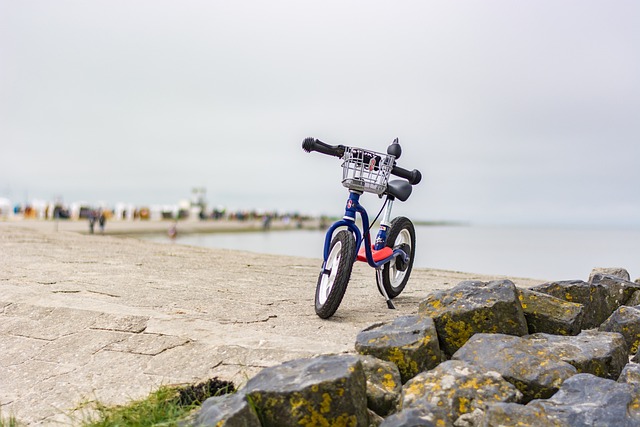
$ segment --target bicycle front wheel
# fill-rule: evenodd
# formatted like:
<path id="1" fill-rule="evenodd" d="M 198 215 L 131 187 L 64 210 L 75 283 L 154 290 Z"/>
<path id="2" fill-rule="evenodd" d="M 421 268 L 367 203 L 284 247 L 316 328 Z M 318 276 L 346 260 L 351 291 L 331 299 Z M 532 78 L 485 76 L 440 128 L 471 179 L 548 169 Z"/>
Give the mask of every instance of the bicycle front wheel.
<path id="1" fill-rule="evenodd" d="M 317 284 L 315 298 L 315 310 L 317 315 L 321 318 L 325 319 L 331 317 L 337 310 L 344 296 L 350 277 L 355 258 L 355 238 L 351 232 L 347 230 L 341 230 L 336 234 L 331 243 L 329 253 L 324 270 L 320 273 Z"/>
<path id="2" fill-rule="evenodd" d="M 401 249 L 407 254 L 409 258 L 407 262 L 398 257 L 394 260 L 384 265 L 382 273 L 383 283 L 384 288 L 389 298 L 395 298 L 402 292 L 408 281 L 413 266 L 416 240 L 415 233 L 415 229 L 413 223 L 407 217 L 397 217 L 392 220 L 387 238 L 387 246 L 396 249 Z"/>

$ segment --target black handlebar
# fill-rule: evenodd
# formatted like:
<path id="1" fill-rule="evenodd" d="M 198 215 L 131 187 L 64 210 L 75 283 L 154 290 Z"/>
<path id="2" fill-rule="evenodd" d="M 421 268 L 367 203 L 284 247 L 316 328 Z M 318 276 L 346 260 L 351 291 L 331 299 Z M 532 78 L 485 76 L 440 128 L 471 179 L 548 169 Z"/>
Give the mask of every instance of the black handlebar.
<path id="1" fill-rule="evenodd" d="M 310 137 L 303 140 L 302 147 L 305 152 L 309 152 L 316 151 L 320 153 L 340 158 L 344 155 L 346 147 L 341 145 L 332 146 L 314 138 Z M 411 171 L 394 165 L 391 171 L 391 174 L 408 180 L 409 183 L 413 185 L 420 183 L 422 176 L 419 170 L 415 169 Z"/>
<path id="2" fill-rule="evenodd" d="M 344 155 L 345 147 L 341 145 L 332 146 L 312 137 L 304 139 L 302 146 L 303 150 L 309 152 L 316 151 L 328 155 L 340 158 Z"/>
<path id="3" fill-rule="evenodd" d="M 395 175 L 399 177 L 404 178 L 408 180 L 410 184 L 415 185 L 421 182 L 422 176 L 420 171 L 416 169 L 410 171 L 406 169 L 402 168 L 398 166 L 394 166 L 391 171 L 391 174 Z"/>

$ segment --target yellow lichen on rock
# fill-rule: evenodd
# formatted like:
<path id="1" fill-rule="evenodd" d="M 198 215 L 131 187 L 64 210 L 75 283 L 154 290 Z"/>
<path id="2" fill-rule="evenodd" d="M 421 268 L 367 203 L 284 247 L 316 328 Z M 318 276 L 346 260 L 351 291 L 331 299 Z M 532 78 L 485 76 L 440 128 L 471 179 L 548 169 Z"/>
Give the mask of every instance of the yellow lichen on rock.
<path id="1" fill-rule="evenodd" d="M 434 299 L 435 300 L 428 301 L 428 304 L 435 309 L 437 309 L 441 308 L 442 305 L 440 300 Z"/>
<path id="2" fill-rule="evenodd" d="M 392 374 L 387 373 L 383 375 L 382 383 L 383 387 L 388 391 L 392 391 L 395 390 L 396 384 L 396 382 L 395 382 Z"/>
<path id="3" fill-rule="evenodd" d="M 472 326 L 462 320 L 456 321 L 450 319 L 449 316 L 444 316 L 444 329 L 446 333 L 446 339 L 451 345 L 457 349 L 463 346 L 473 335 L 475 331 L 473 330 Z"/>
<path id="4" fill-rule="evenodd" d="M 389 342 L 390 340 L 389 336 L 387 335 L 381 335 L 383 336 L 376 337 L 368 340 L 368 343 L 371 344 L 376 343 L 380 343 Z"/>
<path id="5" fill-rule="evenodd" d="M 406 357 L 402 350 L 396 347 L 392 347 L 394 348 L 389 349 L 388 360 L 396 365 L 403 377 L 411 377 L 418 373 L 418 366 L 417 362 Z"/>
<path id="6" fill-rule="evenodd" d="M 425 387 L 424 383 L 420 382 L 413 382 L 405 386 L 403 392 L 405 401 L 412 401 L 416 399 L 416 397 L 424 395 L 425 391 Z"/>
<path id="7" fill-rule="evenodd" d="M 468 413 L 470 410 L 470 403 L 471 403 L 470 399 L 469 399 L 465 397 L 459 397 L 458 413 L 463 414 Z"/>
<path id="8" fill-rule="evenodd" d="M 520 302 L 523 309 L 525 309 L 527 308 L 527 304 L 524 301 L 524 297 L 522 293 L 520 292 L 518 296 L 518 298 Z M 535 297 L 533 296 L 529 297 L 532 299 L 535 299 Z"/>
<path id="9" fill-rule="evenodd" d="M 331 409 L 331 400 L 332 402 L 331 396 L 327 393 L 323 393 L 322 398 L 323 398 L 321 403 L 320 404 L 320 412 L 322 413 L 326 413 L 330 411 Z"/>
<path id="10" fill-rule="evenodd" d="M 299 410 L 299 408 L 305 404 L 305 400 L 296 394 L 294 394 L 289 400 L 290 408 L 291 406 L 292 413 L 294 413 Z"/>
<path id="11" fill-rule="evenodd" d="M 332 399 L 330 394 L 326 392 L 322 394 L 322 399 L 319 404 L 315 404 L 297 394 L 291 397 L 289 402 L 291 408 L 291 412 L 294 418 L 299 418 L 298 424 L 304 427 L 349 427 L 357 425 L 357 421 L 355 416 L 346 414 L 342 414 L 335 418 L 328 417 L 325 415 L 331 412 L 331 407 Z"/>

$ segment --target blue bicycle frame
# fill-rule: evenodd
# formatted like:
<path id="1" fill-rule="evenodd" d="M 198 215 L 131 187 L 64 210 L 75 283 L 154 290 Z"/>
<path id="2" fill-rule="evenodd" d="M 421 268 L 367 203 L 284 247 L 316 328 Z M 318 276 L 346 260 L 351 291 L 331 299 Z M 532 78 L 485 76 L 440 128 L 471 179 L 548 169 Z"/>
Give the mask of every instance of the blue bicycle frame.
<path id="1" fill-rule="evenodd" d="M 369 231 L 369 220 L 367 212 L 363 206 L 359 203 L 361 193 L 354 191 L 350 191 L 345 210 L 345 214 L 342 219 L 332 224 L 326 233 L 324 248 L 324 257 L 323 268 L 324 270 L 329 255 L 331 242 L 335 230 L 340 227 L 346 227 L 354 234 L 356 241 L 356 255 L 358 254 L 360 246 L 364 239 L 366 260 L 369 265 L 379 270 L 383 265 L 399 256 L 407 263 L 410 257 L 401 249 L 394 249 L 391 255 L 387 256 L 375 262 L 371 242 L 371 237 Z M 391 209 L 393 202 L 393 198 L 387 197 L 387 207 L 378 232 L 373 250 L 382 250 L 386 245 L 386 237 Z M 357 213 L 361 214 L 363 230 L 365 230 L 364 237 L 355 222 Z"/>

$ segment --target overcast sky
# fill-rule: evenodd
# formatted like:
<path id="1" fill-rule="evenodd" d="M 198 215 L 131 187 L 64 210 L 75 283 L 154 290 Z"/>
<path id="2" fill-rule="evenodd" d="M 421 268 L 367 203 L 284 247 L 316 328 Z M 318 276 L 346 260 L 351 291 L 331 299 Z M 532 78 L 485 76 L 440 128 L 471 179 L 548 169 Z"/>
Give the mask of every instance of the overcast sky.
<path id="1" fill-rule="evenodd" d="M 424 178 L 409 200 L 396 210 L 417 219 L 512 224 L 640 225 L 640 1 L 540 1 L 158 1 L 42 1 L 0 0 L 0 196 L 19 202 L 31 199 L 147 204 L 170 204 L 189 198 L 192 187 L 206 187 L 209 204 L 231 207 L 293 210 L 340 215 L 347 192 L 340 185 L 340 160 L 300 150 L 302 139 L 311 135 L 329 143 L 364 146 L 381 152 L 397 136 L 405 150 L 399 165 L 422 170 Z M 379 204 L 374 195 L 361 200 L 374 211 Z"/>

